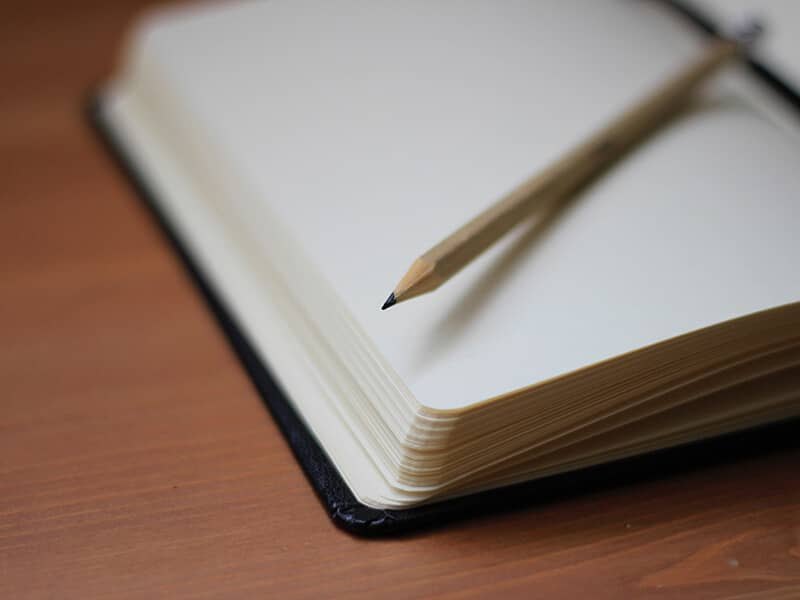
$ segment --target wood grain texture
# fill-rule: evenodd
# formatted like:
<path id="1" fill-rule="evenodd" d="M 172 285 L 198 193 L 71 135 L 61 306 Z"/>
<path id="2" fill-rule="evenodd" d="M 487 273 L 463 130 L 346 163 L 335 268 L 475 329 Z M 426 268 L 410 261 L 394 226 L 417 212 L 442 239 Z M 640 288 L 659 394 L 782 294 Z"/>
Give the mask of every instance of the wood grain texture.
<path id="1" fill-rule="evenodd" d="M 715 598 L 800 598 L 800 450 L 790 449 L 650 482 L 631 485 L 393 540 L 357 540 L 338 530 L 329 522 L 237 361 L 154 224 L 84 123 L 80 109 L 87 89 L 110 71 L 126 25 L 144 1 L 88 2 L 4 2 L 0 12 L 0 340 L 0 598 L 374 597 Z"/>

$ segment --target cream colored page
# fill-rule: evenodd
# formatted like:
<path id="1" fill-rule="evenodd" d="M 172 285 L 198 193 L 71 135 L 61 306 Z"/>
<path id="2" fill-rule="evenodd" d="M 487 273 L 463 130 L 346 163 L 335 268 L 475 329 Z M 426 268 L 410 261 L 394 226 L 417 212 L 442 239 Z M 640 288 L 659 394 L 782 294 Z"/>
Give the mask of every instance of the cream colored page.
<path id="1" fill-rule="evenodd" d="M 423 404 L 440 407 L 463 406 L 706 325 L 800 298 L 796 259 L 800 255 L 799 152 L 796 140 L 735 99 L 687 117 L 652 140 L 581 197 L 556 225 L 535 240 L 520 230 L 438 291 L 381 313 L 378 306 L 416 256 L 650 88 L 697 50 L 697 43 L 662 11 L 643 2 L 272 2 L 245 4 L 159 26 L 148 43 L 167 80 L 196 121 L 304 248 L 387 359 Z M 258 236 L 258 206 L 246 208 L 251 234 Z"/>

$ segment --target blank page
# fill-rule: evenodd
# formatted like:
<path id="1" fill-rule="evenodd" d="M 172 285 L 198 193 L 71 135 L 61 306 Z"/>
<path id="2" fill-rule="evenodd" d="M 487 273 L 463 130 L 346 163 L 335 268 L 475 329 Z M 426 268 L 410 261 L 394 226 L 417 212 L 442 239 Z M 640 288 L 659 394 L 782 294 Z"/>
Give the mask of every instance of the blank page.
<path id="1" fill-rule="evenodd" d="M 755 97 L 743 74 L 731 73 L 717 82 L 705 105 L 671 124 L 588 189 L 554 225 L 538 236 L 524 225 L 439 290 L 382 313 L 378 308 L 414 258 L 651 89 L 703 47 L 689 27 L 657 4 L 621 2 L 295 2 L 277 1 L 237 5 L 161 23 L 147 42 L 173 95 L 303 248 L 420 402 L 433 407 L 461 407 L 713 323 L 799 299 L 800 150 L 795 133 L 777 123 Z"/>

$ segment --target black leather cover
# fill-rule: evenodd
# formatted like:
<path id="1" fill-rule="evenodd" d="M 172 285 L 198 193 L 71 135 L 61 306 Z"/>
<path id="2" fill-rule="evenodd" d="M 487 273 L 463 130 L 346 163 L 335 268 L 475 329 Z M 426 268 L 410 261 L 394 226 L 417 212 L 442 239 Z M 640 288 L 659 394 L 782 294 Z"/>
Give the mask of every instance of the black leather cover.
<path id="1" fill-rule="evenodd" d="M 534 481 L 404 510 L 383 510 L 371 508 L 358 502 L 322 449 L 297 414 L 271 375 L 269 369 L 256 354 L 162 212 L 143 174 L 137 172 L 127 156 L 123 140 L 116 139 L 112 129 L 103 121 L 97 96 L 92 96 L 88 104 L 88 118 L 100 138 L 137 190 L 185 266 L 284 435 L 294 455 L 332 520 L 340 527 L 352 533 L 365 536 L 396 534 L 426 527 L 439 526 L 454 520 L 528 507 L 563 497 L 709 467 L 713 464 L 800 447 L 800 419 L 772 425 Z M 800 110 L 800 95 L 763 65 L 751 60 L 750 69 Z M 710 23 L 678 2 L 667 3 L 697 26 L 709 33 L 716 31 Z"/>

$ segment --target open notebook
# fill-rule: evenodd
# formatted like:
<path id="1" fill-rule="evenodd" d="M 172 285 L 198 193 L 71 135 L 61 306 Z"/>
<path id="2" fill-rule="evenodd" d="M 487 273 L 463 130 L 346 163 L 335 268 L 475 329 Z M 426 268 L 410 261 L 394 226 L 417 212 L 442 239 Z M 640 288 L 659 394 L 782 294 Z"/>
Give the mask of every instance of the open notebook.
<path id="1" fill-rule="evenodd" d="M 135 27 L 119 70 L 100 95 L 100 122 L 148 189 L 167 222 L 242 336 L 269 371 L 358 503 L 387 512 L 597 464 L 800 414 L 800 122 L 794 109 L 744 67 L 730 68 L 707 86 L 692 107 L 583 192 L 560 218 L 545 227 L 534 217 L 438 291 L 382 313 L 383 298 L 411 259 L 652 89 L 700 51 L 706 38 L 660 2 L 383 2 L 270 0 L 163 10 L 149 14 Z"/>

